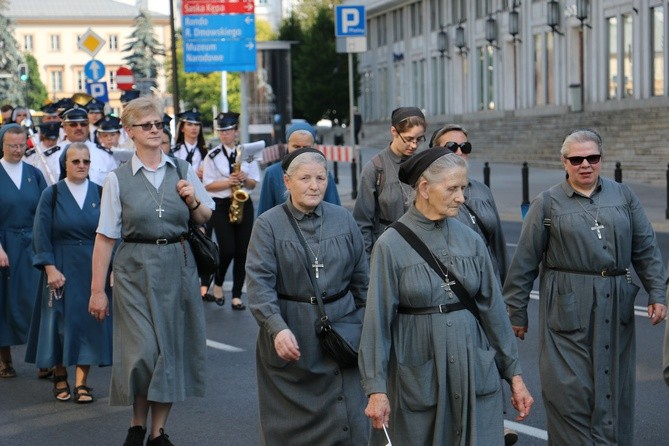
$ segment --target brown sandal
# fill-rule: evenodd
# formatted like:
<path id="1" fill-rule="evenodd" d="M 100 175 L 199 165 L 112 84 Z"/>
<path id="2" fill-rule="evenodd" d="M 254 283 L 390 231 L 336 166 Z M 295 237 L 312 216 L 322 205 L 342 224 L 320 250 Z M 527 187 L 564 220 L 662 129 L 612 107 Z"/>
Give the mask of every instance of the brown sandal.
<path id="1" fill-rule="evenodd" d="M 94 398 L 91 392 L 93 389 L 84 385 L 74 386 L 74 399 L 75 403 L 86 404 L 94 402 Z"/>
<path id="2" fill-rule="evenodd" d="M 52 391 L 54 396 L 58 401 L 62 402 L 66 402 L 70 400 L 71 396 L 69 383 L 67 383 L 67 374 L 59 376 L 54 374 L 52 380 L 54 384 Z M 58 383 L 62 383 L 60 382 L 65 382 L 65 387 L 58 387 Z"/>

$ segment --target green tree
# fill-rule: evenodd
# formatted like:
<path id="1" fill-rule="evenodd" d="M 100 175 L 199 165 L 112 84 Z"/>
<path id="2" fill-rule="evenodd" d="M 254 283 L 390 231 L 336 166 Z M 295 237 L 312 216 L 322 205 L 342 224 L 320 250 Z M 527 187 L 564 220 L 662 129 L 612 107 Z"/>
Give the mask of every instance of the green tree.
<path id="1" fill-rule="evenodd" d="M 25 85 L 22 85 L 18 77 L 18 66 L 26 62 L 13 35 L 13 22 L 3 14 L 7 7 L 7 0 L 0 0 L 0 75 L 0 105 L 8 103 L 14 105 L 22 105 L 26 103 L 26 98 L 23 92 Z"/>
<path id="2" fill-rule="evenodd" d="M 143 9 L 135 19 L 135 28 L 128 38 L 130 39 L 122 51 L 129 53 L 124 59 L 128 64 L 139 82 L 143 79 L 150 80 L 150 85 L 156 88 L 157 84 L 156 80 L 160 66 L 156 56 L 165 56 L 164 49 L 156 37 L 149 13 Z"/>
<path id="3" fill-rule="evenodd" d="M 29 53 L 25 53 L 25 58 L 29 74 L 29 78 L 26 83 L 27 99 L 27 106 L 34 110 L 39 110 L 48 98 L 48 93 L 46 88 L 40 78 L 37 61 L 33 55 Z"/>
<path id="4" fill-rule="evenodd" d="M 348 86 L 348 55 L 344 53 L 337 53 L 334 32 L 334 18 L 333 11 L 328 5 L 320 5 L 317 9 L 312 25 L 304 31 L 304 35 L 297 45 L 292 47 L 295 51 L 292 64 L 293 78 L 293 104 L 295 109 L 303 112 L 303 117 L 312 122 L 316 122 L 324 116 L 344 122 L 348 120 L 349 111 Z M 358 83 L 358 76 L 354 76 L 354 90 L 359 90 Z"/>

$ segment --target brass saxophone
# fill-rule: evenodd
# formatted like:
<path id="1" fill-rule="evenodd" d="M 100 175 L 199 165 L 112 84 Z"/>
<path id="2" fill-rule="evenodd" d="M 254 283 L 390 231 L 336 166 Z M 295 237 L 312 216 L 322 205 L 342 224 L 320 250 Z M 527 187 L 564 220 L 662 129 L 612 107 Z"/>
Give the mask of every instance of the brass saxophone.
<path id="1" fill-rule="evenodd" d="M 243 216 L 244 203 L 249 200 L 249 194 L 243 190 L 243 185 L 239 184 L 231 187 L 231 203 L 229 209 L 229 222 L 233 224 L 238 224 L 242 222 Z M 231 167 L 231 174 L 239 173 L 241 169 L 241 164 L 243 157 L 243 145 L 237 147 L 237 155 L 234 163 Z"/>

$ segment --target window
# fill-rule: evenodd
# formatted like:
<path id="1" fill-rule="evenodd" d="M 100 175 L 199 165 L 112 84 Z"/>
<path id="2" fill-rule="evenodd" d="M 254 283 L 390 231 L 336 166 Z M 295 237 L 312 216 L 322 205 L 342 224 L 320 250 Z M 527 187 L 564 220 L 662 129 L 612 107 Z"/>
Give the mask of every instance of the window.
<path id="1" fill-rule="evenodd" d="M 382 15 L 377 18 L 377 42 L 379 47 L 387 45 L 387 40 L 386 19 L 386 15 Z"/>
<path id="2" fill-rule="evenodd" d="M 33 35 L 29 34 L 23 36 L 23 47 L 24 51 L 28 52 L 32 52 L 34 49 L 34 39 Z"/>
<path id="3" fill-rule="evenodd" d="M 393 27 L 393 41 L 396 42 L 402 41 L 404 39 L 403 24 L 403 8 L 394 10 L 392 13 Z"/>
<path id="4" fill-rule="evenodd" d="M 414 3 L 410 5 L 411 29 L 411 36 L 414 37 L 422 35 L 423 33 L 422 24 L 423 26 L 422 7 L 422 3 Z"/>
<path id="5" fill-rule="evenodd" d="M 496 107 L 495 101 L 494 80 L 494 56 L 493 47 L 489 45 L 485 45 L 477 48 L 479 69 L 478 90 L 478 110 L 494 110 Z"/>
<path id="6" fill-rule="evenodd" d="M 535 79 L 534 83 L 535 105 L 545 105 L 554 103 L 555 99 L 554 74 L 554 37 L 552 33 L 548 32 L 543 34 L 536 34 L 534 37 L 534 67 Z"/>
<path id="7" fill-rule="evenodd" d="M 452 22 L 461 22 L 466 21 L 467 17 L 467 0 L 453 0 L 452 4 Z"/>
<path id="8" fill-rule="evenodd" d="M 623 14 L 620 18 L 616 16 L 607 18 L 608 32 L 608 90 L 607 99 L 618 99 L 632 96 L 634 91 L 633 68 L 633 55 L 632 51 L 633 43 L 633 18 L 631 14 Z"/>
<path id="9" fill-rule="evenodd" d="M 77 88 L 78 89 L 76 90 L 81 92 L 86 91 L 86 78 L 84 73 L 82 69 L 77 69 L 75 72 L 75 76 Z"/>
<path id="10" fill-rule="evenodd" d="M 664 14 L 664 6 L 651 8 L 651 28 L 650 32 L 652 53 L 651 56 L 651 77 L 651 95 L 656 96 L 660 96 L 664 94 L 665 86 L 665 64 L 664 47 L 665 37 Z"/>
<path id="11" fill-rule="evenodd" d="M 446 86 L 445 76 L 446 70 L 446 57 L 437 56 L 432 58 L 431 70 L 432 72 L 432 82 L 430 90 L 430 97 L 431 101 L 430 106 L 433 114 L 445 114 Z"/>
<path id="12" fill-rule="evenodd" d="M 51 92 L 62 92 L 63 90 L 63 75 L 62 71 L 58 70 L 55 70 L 50 72 L 51 89 Z"/>
<path id="13" fill-rule="evenodd" d="M 425 65 L 425 60 L 421 60 L 412 62 L 413 80 L 414 104 L 425 104 L 425 83 L 424 79 Z"/>
<path id="14" fill-rule="evenodd" d="M 367 47 L 369 51 L 373 48 L 372 45 L 372 38 L 371 40 L 372 31 L 371 33 L 372 27 L 372 22 L 371 20 L 367 20 L 366 24 L 367 34 L 366 32 Z"/>
<path id="15" fill-rule="evenodd" d="M 60 37 L 61 36 L 56 34 L 52 34 L 49 36 L 50 42 L 50 50 L 54 52 L 59 52 L 61 48 Z"/>
<path id="16" fill-rule="evenodd" d="M 442 2 L 439 0 L 430 0 L 430 30 L 435 31 L 439 30 L 442 24 L 444 24 L 442 14 Z"/>
<path id="17" fill-rule="evenodd" d="M 109 81 L 109 91 L 117 91 L 118 89 L 117 83 L 116 80 L 116 72 L 117 68 L 113 69 L 110 68 L 108 71 Z"/>
<path id="18" fill-rule="evenodd" d="M 107 36 L 108 46 L 109 51 L 114 52 L 118 51 L 118 35 L 114 34 L 111 34 Z"/>

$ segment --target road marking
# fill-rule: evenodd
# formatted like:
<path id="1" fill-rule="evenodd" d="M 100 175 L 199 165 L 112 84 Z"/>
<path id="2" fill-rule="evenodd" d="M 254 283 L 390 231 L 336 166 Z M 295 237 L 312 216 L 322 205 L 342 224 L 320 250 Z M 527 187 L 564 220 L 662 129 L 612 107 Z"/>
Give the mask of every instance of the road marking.
<path id="1" fill-rule="evenodd" d="M 231 352 L 243 352 L 244 350 L 230 345 L 221 343 L 207 339 L 206 344 L 209 347 L 214 348 L 220 350 Z"/>
<path id="2" fill-rule="evenodd" d="M 641 306 L 636 306 L 635 304 L 634 308 L 634 312 L 636 316 L 649 318 L 648 317 L 648 312 L 647 307 Z M 534 290 L 530 292 L 530 298 L 532 299 L 539 300 L 539 292 Z"/>
<path id="3" fill-rule="evenodd" d="M 519 433 L 530 436 L 540 439 L 544 440 L 548 440 L 547 431 L 529 426 L 524 424 L 519 423 L 507 420 L 504 420 L 504 426 L 513 430 Z"/>

